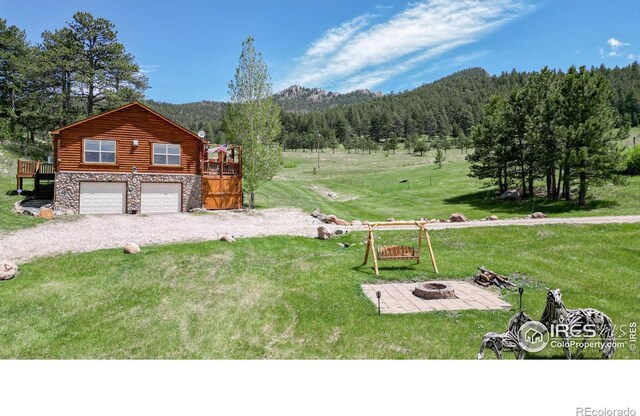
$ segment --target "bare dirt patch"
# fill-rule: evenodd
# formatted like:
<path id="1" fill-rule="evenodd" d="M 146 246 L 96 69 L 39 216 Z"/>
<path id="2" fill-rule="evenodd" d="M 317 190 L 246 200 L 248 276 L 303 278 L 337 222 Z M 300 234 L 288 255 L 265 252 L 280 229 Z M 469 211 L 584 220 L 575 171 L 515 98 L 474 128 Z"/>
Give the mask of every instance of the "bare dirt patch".
<path id="1" fill-rule="evenodd" d="M 307 188 L 315 191 L 324 197 L 328 199 L 341 202 L 359 199 L 359 197 L 351 195 L 343 194 L 334 191 L 329 188 L 318 185 L 312 185 Z"/>

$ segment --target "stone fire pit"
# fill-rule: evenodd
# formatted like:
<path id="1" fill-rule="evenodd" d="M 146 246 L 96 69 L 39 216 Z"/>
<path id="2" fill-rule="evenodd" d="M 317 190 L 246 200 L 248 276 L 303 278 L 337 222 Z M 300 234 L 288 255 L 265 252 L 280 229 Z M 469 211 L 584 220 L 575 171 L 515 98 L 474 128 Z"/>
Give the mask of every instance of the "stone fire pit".
<path id="1" fill-rule="evenodd" d="M 413 292 L 415 296 L 428 300 L 437 299 L 454 299 L 456 298 L 454 289 L 446 284 L 442 283 L 421 283 L 416 286 Z"/>

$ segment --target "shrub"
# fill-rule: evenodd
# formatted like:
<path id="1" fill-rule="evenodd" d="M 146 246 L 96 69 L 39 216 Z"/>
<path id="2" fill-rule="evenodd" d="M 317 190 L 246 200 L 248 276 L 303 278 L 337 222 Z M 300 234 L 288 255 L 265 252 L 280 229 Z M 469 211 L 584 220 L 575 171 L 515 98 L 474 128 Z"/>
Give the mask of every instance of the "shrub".
<path id="1" fill-rule="evenodd" d="M 640 146 L 635 146 L 627 152 L 627 167 L 626 172 L 632 174 L 640 174 Z"/>

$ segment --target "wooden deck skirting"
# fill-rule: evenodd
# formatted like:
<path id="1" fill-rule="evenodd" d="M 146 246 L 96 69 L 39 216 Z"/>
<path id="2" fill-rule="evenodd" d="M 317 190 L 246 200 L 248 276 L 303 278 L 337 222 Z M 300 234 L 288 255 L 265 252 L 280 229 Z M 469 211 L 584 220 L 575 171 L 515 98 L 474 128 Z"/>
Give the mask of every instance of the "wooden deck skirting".
<path id="1" fill-rule="evenodd" d="M 204 208 L 216 210 L 219 209 L 241 209 L 243 204 L 242 181 L 242 146 L 228 145 L 207 144 L 204 149 L 204 158 L 201 162 L 200 170 L 202 174 L 202 200 Z"/>

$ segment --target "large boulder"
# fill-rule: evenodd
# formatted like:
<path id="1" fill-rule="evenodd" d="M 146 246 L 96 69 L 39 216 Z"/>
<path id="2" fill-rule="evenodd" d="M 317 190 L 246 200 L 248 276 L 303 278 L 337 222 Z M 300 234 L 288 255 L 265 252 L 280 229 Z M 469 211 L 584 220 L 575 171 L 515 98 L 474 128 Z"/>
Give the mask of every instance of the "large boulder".
<path id="1" fill-rule="evenodd" d="M 55 213 L 53 209 L 45 207 L 42 207 L 39 212 L 38 215 L 39 218 L 42 218 L 47 220 L 51 220 L 55 219 Z"/>
<path id="2" fill-rule="evenodd" d="M 342 219 L 336 218 L 335 222 L 333 222 L 337 225 L 342 226 L 350 226 L 351 224 L 350 222 Z"/>
<path id="3" fill-rule="evenodd" d="M 530 215 L 532 216 L 529 216 L 533 219 L 541 219 L 546 218 L 546 215 L 544 213 L 540 212 L 536 212 Z"/>
<path id="4" fill-rule="evenodd" d="M 492 215 L 488 217 L 489 220 L 494 221 L 498 220 L 498 217 L 496 215 Z"/>
<path id="5" fill-rule="evenodd" d="M 220 241 L 229 242 L 235 242 L 236 240 L 231 236 L 227 234 L 223 234 L 220 239 Z"/>
<path id="6" fill-rule="evenodd" d="M 0 280 L 8 280 L 16 276 L 18 270 L 18 266 L 15 264 L 11 262 L 4 260 L 5 261 L 0 261 Z"/>
<path id="7" fill-rule="evenodd" d="M 317 227 L 318 239 L 325 240 L 329 239 L 333 236 L 331 232 L 324 226 Z"/>
<path id="8" fill-rule="evenodd" d="M 321 212 L 319 208 L 316 208 L 313 212 L 312 210 L 311 216 L 315 218 L 318 218 L 321 214 Z"/>
<path id="9" fill-rule="evenodd" d="M 127 254 L 136 254 L 140 252 L 141 250 L 138 244 L 132 242 L 128 242 L 124 247 L 123 252 Z"/>
<path id="10" fill-rule="evenodd" d="M 518 190 L 512 189 L 514 190 L 508 190 L 499 196 L 499 199 L 518 199 L 520 198 L 520 194 Z"/>
<path id="11" fill-rule="evenodd" d="M 451 214 L 449 219 L 451 223 L 452 222 L 469 222 L 469 221 L 465 216 L 464 214 L 460 213 L 455 213 Z"/>

